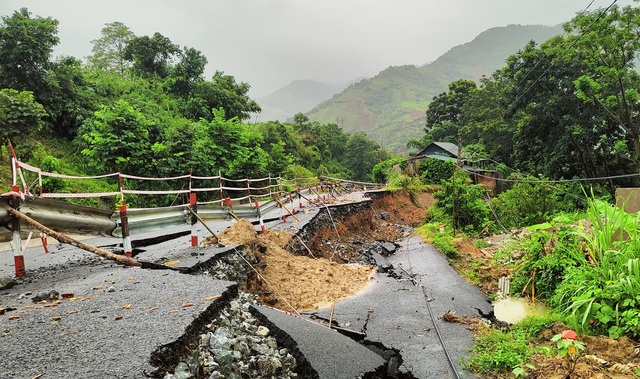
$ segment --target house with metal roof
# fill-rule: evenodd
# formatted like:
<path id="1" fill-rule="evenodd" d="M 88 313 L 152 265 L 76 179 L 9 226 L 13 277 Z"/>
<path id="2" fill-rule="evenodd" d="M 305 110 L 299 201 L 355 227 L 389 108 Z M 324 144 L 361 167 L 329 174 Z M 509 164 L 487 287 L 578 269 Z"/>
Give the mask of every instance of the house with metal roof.
<path id="1" fill-rule="evenodd" d="M 460 158 L 460 164 L 464 170 L 468 173 L 474 184 L 483 184 L 493 195 L 496 188 L 496 182 L 497 170 L 495 169 L 493 161 L 487 159 L 483 159 L 473 162 Z M 419 161 L 430 158 L 435 159 L 457 162 L 460 151 L 457 145 L 447 142 L 432 142 L 408 160 L 409 163 L 412 167 L 414 172 L 419 172 Z"/>

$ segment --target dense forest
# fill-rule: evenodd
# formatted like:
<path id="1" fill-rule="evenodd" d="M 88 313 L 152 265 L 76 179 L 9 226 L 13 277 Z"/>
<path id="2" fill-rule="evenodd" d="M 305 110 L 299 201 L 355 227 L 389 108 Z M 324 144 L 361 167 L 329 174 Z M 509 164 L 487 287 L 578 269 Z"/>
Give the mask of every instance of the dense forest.
<path id="1" fill-rule="evenodd" d="M 636 186 L 640 164 L 640 123 L 639 102 L 640 78 L 636 67 L 640 46 L 640 7 L 612 7 L 582 14 L 564 25 L 565 33 L 541 44 L 529 43 L 507 60 L 505 66 L 477 83 L 469 80 L 461 80 L 451 83 L 448 91 L 435 97 L 428 107 L 425 134 L 421 140 L 410 141 L 409 145 L 418 148 L 432 141 L 460 142 L 464 146 L 474 145 L 474 151 L 516 170 L 553 179 L 592 178 L 612 178 L 600 181 L 608 185 L 612 191 L 615 186 Z"/>
<path id="2" fill-rule="evenodd" d="M 363 133 L 346 134 L 338 125 L 310 122 L 304 115 L 298 115 L 292 125 L 270 122 L 258 124 L 246 123 L 261 107 L 248 96 L 249 85 L 217 70 L 210 80 L 204 77 L 207 58 L 196 48 L 179 46 L 157 31 L 151 36 L 137 36 L 121 22 L 106 23 L 99 39 L 92 41 L 92 54 L 83 61 L 75 57 L 65 56 L 52 60 L 53 49 L 58 43 L 58 20 L 32 15 L 25 7 L 1 18 L 0 32 L 0 138 L 5 146 L 8 138 L 12 141 L 21 159 L 50 171 L 62 170 L 79 174 L 98 174 L 118 172 L 142 176 L 167 177 L 189 173 L 202 176 L 221 174 L 230 178 L 271 176 L 300 177 L 328 175 L 353 179 L 369 180 L 372 167 L 389 156 Z M 0 159 L 8 155 L 4 145 Z"/>

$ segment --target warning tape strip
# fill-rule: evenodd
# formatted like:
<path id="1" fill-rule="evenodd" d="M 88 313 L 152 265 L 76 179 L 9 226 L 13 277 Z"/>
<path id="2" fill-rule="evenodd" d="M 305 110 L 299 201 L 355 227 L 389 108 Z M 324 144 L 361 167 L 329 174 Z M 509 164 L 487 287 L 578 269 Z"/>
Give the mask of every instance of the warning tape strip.
<path id="1" fill-rule="evenodd" d="M 222 189 L 219 187 L 211 187 L 207 188 L 191 188 L 191 191 L 194 192 L 206 192 L 219 191 Z"/>
<path id="2" fill-rule="evenodd" d="M 104 197 L 115 196 L 120 194 L 120 192 L 106 192 L 102 193 L 44 193 L 39 196 L 45 198 L 83 198 L 100 197 Z"/>
<path id="3" fill-rule="evenodd" d="M 120 175 L 120 173 L 116 173 L 100 175 L 96 176 L 77 176 L 69 175 L 54 173 L 43 171 L 41 169 L 19 161 L 16 161 L 19 166 L 27 170 L 41 174 L 43 176 L 54 177 L 66 179 L 97 179 L 116 176 Z"/>
<path id="4" fill-rule="evenodd" d="M 127 190 L 123 189 L 121 193 L 130 194 L 136 194 L 151 195 L 172 194 L 181 194 L 185 193 L 186 194 L 190 192 L 187 188 L 187 190 L 163 190 L 165 191 L 159 190 Z"/>
<path id="5" fill-rule="evenodd" d="M 159 181 L 174 180 L 190 178 L 190 175 L 184 175 L 172 177 L 159 178 L 151 177 L 146 177 L 136 176 L 125 174 L 120 174 L 121 177 L 124 178 L 140 180 L 155 181 Z"/>
<path id="6" fill-rule="evenodd" d="M 381 184 L 377 183 L 368 182 L 364 182 L 348 180 L 337 178 L 326 176 L 322 176 L 319 178 L 323 178 L 331 180 L 340 182 L 349 183 L 359 184 L 371 186 L 381 186 Z"/>
<path id="7" fill-rule="evenodd" d="M 192 179 L 197 180 L 214 180 L 222 178 L 221 176 L 206 177 L 196 176 L 191 176 Z"/>

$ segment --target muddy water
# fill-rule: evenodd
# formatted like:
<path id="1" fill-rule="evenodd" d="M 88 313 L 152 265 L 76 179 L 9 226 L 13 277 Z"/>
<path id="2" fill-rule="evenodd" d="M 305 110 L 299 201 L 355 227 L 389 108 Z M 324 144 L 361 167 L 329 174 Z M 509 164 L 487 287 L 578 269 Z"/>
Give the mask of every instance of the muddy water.
<path id="1" fill-rule="evenodd" d="M 522 298 L 505 298 L 494 303 L 494 313 L 496 318 L 501 321 L 513 324 L 519 322 L 527 316 L 542 315 L 546 314 L 547 308 L 542 304 L 537 302 L 533 304 L 526 299 Z"/>

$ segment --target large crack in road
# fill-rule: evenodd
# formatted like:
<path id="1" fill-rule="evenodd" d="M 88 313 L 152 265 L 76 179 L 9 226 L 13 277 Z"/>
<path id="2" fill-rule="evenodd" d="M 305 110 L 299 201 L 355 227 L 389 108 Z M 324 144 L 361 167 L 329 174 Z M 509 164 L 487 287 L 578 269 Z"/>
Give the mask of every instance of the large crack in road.
<path id="1" fill-rule="evenodd" d="M 291 272 L 289 276 L 280 273 L 279 280 L 290 280 L 299 287 L 312 286 L 310 293 L 322 294 L 341 279 L 329 274 L 340 272 L 337 276 L 357 276 L 355 271 L 332 271 L 338 268 L 352 270 L 352 264 L 374 264 L 378 272 L 372 274 L 365 289 L 343 300 L 335 293 L 327 304 L 334 303 L 335 313 L 327 306 L 305 312 L 302 310 L 317 307 L 320 301 L 308 300 L 298 313 L 298 304 L 289 308 L 264 284 L 269 263 L 265 257 L 270 241 L 245 241 L 239 245 L 182 248 L 169 234 L 140 241 L 137 246 L 150 248 L 140 254 L 159 263 L 174 263 L 179 272 L 156 273 L 151 285 L 159 289 L 172 284 L 161 278 L 167 275 L 183 277 L 181 288 L 189 289 L 191 278 L 231 280 L 242 290 L 255 290 L 262 300 L 239 291 L 236 296 L 208 297 L 200 303 L 207 306 L 206 320 L 188 324 L 188 333 L 154 347 L 150 362 L 156 369 L 144 369 L 144 375 L 167 378 L 335 378 L 447 378 L 458 372 L 468 376 L 457 363 L 449 366 L 434 334 L 434 323 L 438 323 L 445 334 L 444 344 L 451 346 L 452 356 L 458 362 L 472 343 L 472 333 L 463 326 L 445 324 L 436 317 L 451 309 L 461 315 L 492 312 L 485 298 L 455 274 L 441 254 L 410 236 L 412 228 L 424 219 L 424 209 L 418 209 L 398 194 L 372 194 L 375 199 L 337 206 L 312 209 L 310 214 L 300 213 L 302 226 L 274 220 L 269 226 L 272 239 L 293 231 L 297 234 L 286 245 L 291 262 L 299 258 L 307 259 L 306 268 L 316 267 L 313 272 Z M 419 286 L 432 290 L 435 319 L 431 322 Z M 318 275 L 326 275 L 325 284 L 301 284 L 300 277 Z M 57 273 L 71 281 L 85 275 L 79 260 L 76 273 Z M 313 266 L 324 258 L 336 261 L 327 266 Z M 30 286 L 36 289 L 48 281 L 37 278 Z M 321 322 L 309 321 L 313 317 L 316 321 L 333 320 L 331 329 Z M 142 377 L 139 370 L 121 377 Z M 289 314 L 262 305 L 270 304 L 286 310 Z M 162 292 L 151 299 L 163 304 Z M 122 282 L 128 274 L 123 272 L 114 283 Z M 0 319 L 6 333 L 11 324 Z M 34 373 L 11 366 L 14 372 Z M 352 294 L 351 288 L 343 288 L 343 294 Z M 178 299 L 192 295 L 188 289 Z M 0 300 L 12 294 L 0 292 Z M 152 322 L 153 316 L 140 314 Z M 101 272 L 103 264 L 94 270 Z"/>

